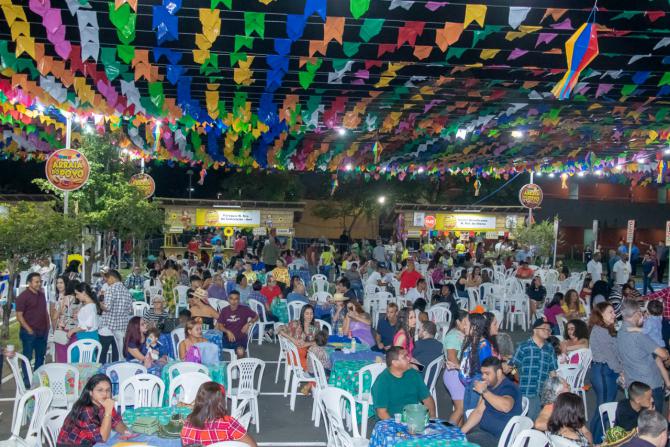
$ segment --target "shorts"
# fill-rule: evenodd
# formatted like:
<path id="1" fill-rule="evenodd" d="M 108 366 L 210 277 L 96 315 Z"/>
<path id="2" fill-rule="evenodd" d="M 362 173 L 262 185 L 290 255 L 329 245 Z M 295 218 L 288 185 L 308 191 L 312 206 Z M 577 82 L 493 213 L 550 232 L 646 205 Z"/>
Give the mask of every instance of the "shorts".
<path id="1" fill-rule="evenodd" d="M 236 340 L 234 342 L 230 342 L 224 333 L 222 343 L 222 347 L 225 349 L 235 349 L 240 347 L 246 350 L 248 337 L 246 334 L 242 337 L 236 337 Z"/>
<path id="2" fill-rule="evenodd" d="M 452 400 L 463 400 L 465 388 L 460 379 L 458 370 L 445 370 L 443 376 L 443 380 L 446 387 L 450 395 Z"/>

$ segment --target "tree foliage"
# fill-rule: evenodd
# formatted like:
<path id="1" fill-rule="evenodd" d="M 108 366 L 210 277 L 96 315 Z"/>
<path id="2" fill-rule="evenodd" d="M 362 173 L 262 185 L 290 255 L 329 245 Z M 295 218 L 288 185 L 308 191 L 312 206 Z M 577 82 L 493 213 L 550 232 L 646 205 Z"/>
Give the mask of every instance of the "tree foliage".
<path id="1" fill-rule="evenodd" d="M 553 253 L 554 237 L 554 221 L 546 220 L 529 226 L 518 226 L 513 231 L 513 235 L 519 244 L 535 248 L 535 255 L 546 261 Z M 560 236 L 559 243 L 560 245 Z"/>
<path id="2" fill-rule="evenodd" d="M 52 203 L 46 203 L 18 202 L 20 203 L 5 206 L 6 213 L 0 214 L 0 259 L 6 260 L 7 268 L 11 279 L 10 284 L 14 284 L 17 276 L 20 261 L 24 258 L 32 258 L 53 253 L 54 251 L 71 246 L 79 242 L 81 237 L 81 226 L 78 220 L 55 211 Z M 12 303 L 14 299 L 13 292 L 13 287 L 9 287 L 9 300 L 4 307 L 2 336 L 6 337 L 8 333 L 8 326 Z"/>
<path id="3" fill-rule="evenodd" d="M 299 178 L 295 173 L 283 172 L 273 173 L 265 171 L 256 171 L 248 173 L 235 173 L 228 175 L 220 181 L 220 198 L 224 200 L 245 200 L 268 201 L 299 201 L 303 196 L 303 186 Z"/>

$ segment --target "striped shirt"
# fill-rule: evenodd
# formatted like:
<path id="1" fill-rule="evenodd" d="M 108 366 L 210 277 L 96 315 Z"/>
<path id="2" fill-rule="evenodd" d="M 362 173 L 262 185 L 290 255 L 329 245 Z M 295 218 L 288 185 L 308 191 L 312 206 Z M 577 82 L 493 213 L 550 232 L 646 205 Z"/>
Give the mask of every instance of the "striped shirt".
<path id="1" fill-rule="evenodd" d="M 517 367 L 519 374 L 519 386 L 523 396 L 530 398 L 539 396 L 539 395 L 550 372 L 555 371 L 558 367 L 557 358 L 553 348 L 550 343 L 546 342 L 540 348 L 532 338 L 519 345 L 512 359 L 509 363 Z"/>

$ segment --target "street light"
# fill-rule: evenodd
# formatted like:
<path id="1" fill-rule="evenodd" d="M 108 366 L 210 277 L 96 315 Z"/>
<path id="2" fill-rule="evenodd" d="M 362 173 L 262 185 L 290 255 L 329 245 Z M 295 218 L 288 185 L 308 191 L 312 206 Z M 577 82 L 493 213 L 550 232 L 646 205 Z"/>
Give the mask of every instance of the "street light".
<path id="1" fill-rule="evenodd" d="M 385 196 L 380 196 L 379 198 L 378 196 L 378 200 L 377 198 L 379 204 L 384 204 L 386 199 Z"/>

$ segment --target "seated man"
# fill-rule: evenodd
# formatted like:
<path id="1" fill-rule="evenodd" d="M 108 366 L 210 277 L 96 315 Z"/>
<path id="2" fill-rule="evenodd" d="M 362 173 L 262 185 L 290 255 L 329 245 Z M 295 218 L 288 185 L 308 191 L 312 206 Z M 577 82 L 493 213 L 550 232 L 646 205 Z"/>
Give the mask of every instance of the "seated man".
<path id="1" fill-rule="evenodd" d="M 466 435 L 468 441 L 481 445 L 496 445 L 508 421 L 514 416 L 522 415 L 522 397 L 518 386 L 508 379 L 503 372 L 500 360 L 494 357 L 489 357 L 481 363 L 481 370 L 483 381 L 475 381 L 474 390 L 482 396 L 478 404 L 461 429 Z"/>
<path id="2" fill-rule="evenodd" d="M 629 431 L 637 427 L 638 419 L 640 412 L 645 409 L 654 410 L 654 404 L 651 387 L 641 382 L 632 382 L 628 388 L 628 399 L 624 399 L 618 402 L 615 419 L 617 425 Z"/>
<path id="3" fill-rule="evenodd" d="M 668 427 L 667 422 L 661 414 L 653 410 L 641 410 L 637 423 L 638 432 L 636 436 L 621 446 L 624 447 L 665 447 L 668 437 Z"/>
<path id="4" fill-rule="evenodd" d="M 423 403 L 428 409 L 430 417 L 435 417 L 435 404 L 420 374 L 410 366 L 410 361 L 407 351 L 401 347 L 393 346 L 387 351 L 386 358 L 387 369 L 379 375 L 372 388 L 372 394 L 375 411 L 379 419 L 389 419 L 402 412 L 405 405 Z"/>
<path id="5" fill-rule="evenodd" d="M 534 270 L 530 267 L 527 261 L 521 261 L 519 266 L 516 271 L 516 277 L 520 279 L 528 279 L 532 278 L 534 274 Z"/>
<path id="6" fill-rule="evenodd" d="M 419 331 L 419 340 L 416 341 L 413 353 L 413 357 L 422 365 L 427 368 L 429 364 L 438 358 L 443 356 L 443 346 L 441 342 L 435 339 L 437 331 L 436 324 L 430 321 L 426 321 L 421 324 Z M 424 369 L 424 375 L 426 370 Z"/>
<path id="7" fill-rule="evenodd" d="M 236 349 L 237 357 L 243 357 L 246 349 L 250 329 L 259 317 L 254 311 L 247 306 L 240 305 L 240 295 L 238 291 L 232 291 L 229 295 L 228 300 L 230 305 L 221 310 L 220 314 L 217 320 L 217 328 L 224 333 L 223 344 L 223 348 Z"/>
<path id="8" fill-rule="evenodd" d="M 386 311 L 386 316 L 378 321 L 377 332 L 379 338 L 377 348 L 381 351 L 388 349 L 389 347 L 393 345 L 393 339 L 397 331 L 396 326 L 397 323 L 398 305 L 394 303 L 388 303 Z"/>

